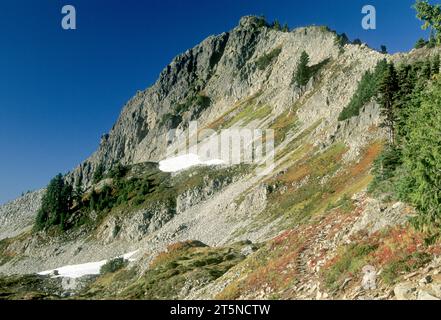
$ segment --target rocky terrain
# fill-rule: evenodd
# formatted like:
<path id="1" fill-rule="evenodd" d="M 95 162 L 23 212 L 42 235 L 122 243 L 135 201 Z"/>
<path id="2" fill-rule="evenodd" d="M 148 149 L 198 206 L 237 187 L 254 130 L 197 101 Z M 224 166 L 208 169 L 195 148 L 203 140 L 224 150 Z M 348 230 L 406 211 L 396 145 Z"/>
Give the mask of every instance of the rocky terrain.
<path id="1" fill-rule="evenodd" d="M 135 299 L 440 299 L 441 250 L 435 245 L 425 245 L 423 236 L 409 226 L 408 219 L 414 215 L 414 209 L 404 203 L 373 196 L 367 189 L 372 179 L 371 165 L 382 151 L 386 138 L 378 105 L 374 100 L 364 106 L 358 116 L 340 122 L 337 117 L 351 99 L 363 74 L 383 59 L 400 62 L 433 55 L 436 50 L 419 49 L 406 54 L 384 55 L 364 45 L 338 43 L 337 34 L 324 27 L 313 26 L 285 32 L 263 25 L 260 18 L 245 16 L 233 30 L 207 39 L 197 46 L 176 57 L 163 71 L 153 86 L 136 94 L 124 107 L 118 120 L 110 132 L 102 137 L 100 147 L 90 158 L 65 176 L 66 181 L 84 186 L 87 194 L 119 183 L 116 178 L 109 177 L 97 183 L 92 178 L 100 166 L 107 173 L 117 163 L 130 167 L 128 178 L 148 179 L 155 187 L 139 201 L 127 201 L 102 211 L 92 210 L 84 217 L 72 217 L 73 228 L 64 232 L 37 232 L 32 229 L 44 190 L 30 193 L 0 208 L 0 299 L 104 299 L 108 298 Z M 198 166 L 174 173 L 160 172 L 157 163 L 169 157 L 168 150 L 181 146 L 179 139 L 167 141 L 169 129 L 185 130 L 196 119 L 199 129 L 256 128 L 274 130 L 275 153 L 273 170 L 268 175 L 256 175 L 256 168 L 263 163 L 234 165 Z M 134 251 L 135 255 L 128 265 L 115 272 L 91 275 L 76 279 L 36 275 L 42 271 L 112 259 Z M 305 88 L 298 88 L 292 81 L 302 51 L 309 53 L 310 64 L 318 69 Z"/>

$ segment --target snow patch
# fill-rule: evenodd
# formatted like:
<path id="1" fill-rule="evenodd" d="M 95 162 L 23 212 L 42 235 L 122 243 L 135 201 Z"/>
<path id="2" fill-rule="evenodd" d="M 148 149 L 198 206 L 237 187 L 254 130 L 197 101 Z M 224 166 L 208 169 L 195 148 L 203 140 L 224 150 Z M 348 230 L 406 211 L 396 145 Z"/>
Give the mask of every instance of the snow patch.
<path id="1" fill-rule="evenodd" d="M 226 163 L 222 160 L 218 159 L 214 159 L 206 161 L 201 160 L 198 155 L 194 154 L 186 154 L 176 157 L 168 158 L 159 162 L 159 169 L 164 172 L 176 172 L 187 169 L 191 167 L 201 165 L 206 166 L 221 165 Z"/>
<path id="2" fill-rule="evenodd" d="M 101 267 L 106 264 L 108 260 L 103 260 L 101 261 L 75 265 L 69 265 L 54 269 L 50 270 L 43 271 L 38 273 L 38 275 L 49 275 L 54 274 L 56 270 L 58 274 L 53 276 L 55 278 L 62 277 L 69 278 L 73 278 L 73 279 L 82 277 L 88 275 L 99 275 Z M 131 262 L 136 261 L 132 257 L 138 252 L 136 251 L 120 256 Z"/>

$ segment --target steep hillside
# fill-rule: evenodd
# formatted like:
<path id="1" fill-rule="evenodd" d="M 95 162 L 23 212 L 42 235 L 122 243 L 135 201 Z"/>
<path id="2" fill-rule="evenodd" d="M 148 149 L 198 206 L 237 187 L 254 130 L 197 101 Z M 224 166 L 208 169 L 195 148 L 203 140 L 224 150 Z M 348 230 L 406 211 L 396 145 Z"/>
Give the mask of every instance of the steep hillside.
<path id="1" fill-rule="evenodd" d="M 337 34 L 324 27 L 308 27 L 285 32 L 269 27 L 258 17 L 243 17 L 236 28 L 227 33 L 210 37 L 194 48 L 175 58 L 152 87 L 140 92 L 127 103 L 111 132 L 103 137 L 99 149 L 81 165 L 66 176 L 65 180 L 73 185 L 83 185 L 84 192 L 60 228 L 52 227 L 42 231 L 31 230 L 43 192 L 34 193 L 0 208 L 0 272 L 6 275 L 0 284 L 0 294 L 7 298 L 22 297 L 25 283 L 36 283 L 29 292 L 42 298 L 69 297 L 84 299 L 97 298 L 264 299 L 393 298 L 395 285 L 407 274 L 414 271 L 413 277 L 425 276 L 441 269 L 436 246 L 424 246 L 424 235 L 408 226 L 408 218 L 415 213 L 410 205 L 369 194 L 367 188 L 373 179 L 371 171 L 375 159 L 381 154 L 387 139 L 379 106 L 375 99 L 363 105 L 358 115 L 342 121 L 338 120 L 341 112 L 350 102 L 365 72 L 374 69 L 381 60 L 404 62 L 421 59 L 438 51 L 423 49 L 393 56 L 381 54 L 365 46 L 341 43 Z M 197 120 L 198 130 L 210 129 L 214 132 L 229 128 L 274 129 L 274 167 L 265 175 L 255 174 L 262 163 L 224 164 L 208 166 L 194 166 L 178 172 L 163 172 L 158 162 L 170 157 L 168 151 L 181 146 L 181 140 L 167 141 L 169 129 L 186 130 L 192 120 Z M 83 271 L 86 263 L 106 261 L 135 251 L 134 256 L 121 269 L 100 275 L 97 269 L 81 279 L 54 278 L 34 274 L 69 265 Z M 313 74 L 305 87 L 298 86 L 293 80 L 302 51 L 308 53 Z M 409 293 L 435 295 L 436 284 L 441 281 L 433 273 L 431 280 Z M 372 265 L 378 278 L 375 290 L 366 290 L 361 285 L 367 271 Z M 202 137 L 199 145 L 210 145 L 210 137 Z M 51 285 L 45 288 L 39 282 L 48 280 Z M 17 275 L 33 274 L 20 280 Z"/>

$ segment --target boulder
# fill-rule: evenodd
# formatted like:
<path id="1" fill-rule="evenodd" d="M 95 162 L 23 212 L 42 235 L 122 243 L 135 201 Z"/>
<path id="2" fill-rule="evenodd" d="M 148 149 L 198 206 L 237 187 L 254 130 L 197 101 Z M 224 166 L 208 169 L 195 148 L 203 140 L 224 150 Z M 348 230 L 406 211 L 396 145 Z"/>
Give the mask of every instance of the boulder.
<path id="1" fill-rule="evenodd" d="M 396 300 L 408 300 L 415 299 L 416 295 L 416 288 L 415 284 L 408 282 L 406 283 L 401 283 L 395 286 L 394 291 L 395 296 Z"/>

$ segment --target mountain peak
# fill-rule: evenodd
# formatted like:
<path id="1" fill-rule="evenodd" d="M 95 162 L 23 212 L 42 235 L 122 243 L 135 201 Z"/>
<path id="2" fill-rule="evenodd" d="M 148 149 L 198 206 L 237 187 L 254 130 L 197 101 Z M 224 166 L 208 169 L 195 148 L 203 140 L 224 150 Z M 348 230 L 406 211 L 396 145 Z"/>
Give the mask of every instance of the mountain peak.
<path id="1" fill-rule="evenodd" d="M 240 27 L 255 27 L 263 23 L 264 25 L 265 21 L 265 18 L 251 15 L 246 15 L 248 16 L 244 16 L 240 19 L 239 24 Z"/>

